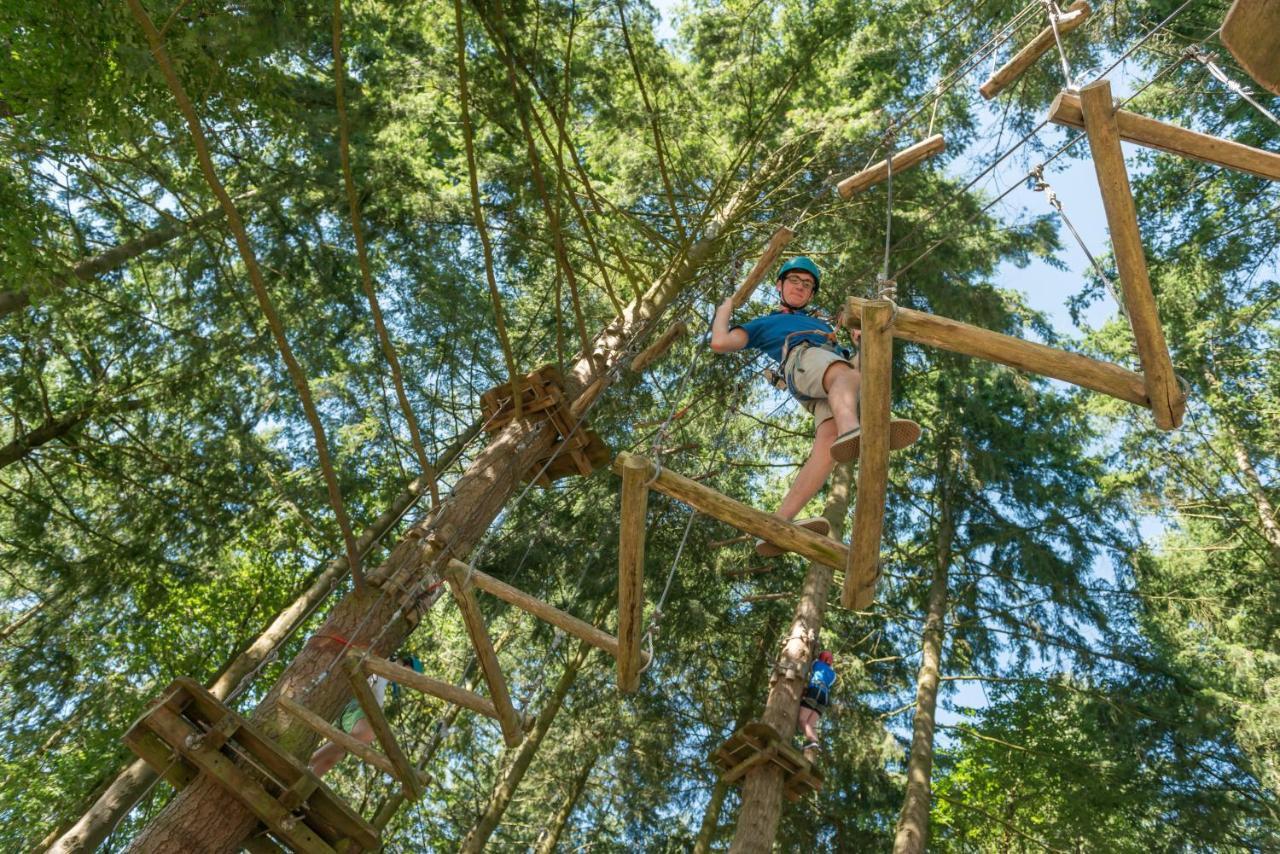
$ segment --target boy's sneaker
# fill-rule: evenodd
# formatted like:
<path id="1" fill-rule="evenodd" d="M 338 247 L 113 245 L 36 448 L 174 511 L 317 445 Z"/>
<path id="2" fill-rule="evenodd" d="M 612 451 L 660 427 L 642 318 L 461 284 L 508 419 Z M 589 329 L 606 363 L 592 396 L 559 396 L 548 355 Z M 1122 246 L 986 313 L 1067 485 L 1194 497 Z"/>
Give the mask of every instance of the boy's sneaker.
<path id="1" fill-rule="evenodd" d="M 919 424 L 911 420 L 891 417 L 889 443 L 890 450 L 895 451 L 908 447 L 919 439 L 922 430 Z M 860 451 L 860 443 L 862 431 L 860 427 L 842 434 L 833 441 L 830 451 L 832 457 L 836 462 L 845 463 L 857 457 Z"/>
<path id="2" fill-rule="evenodd" d="M 824 517 L 816 517 L 800 520 L 793 523 L 824 536 L 828 535 L 830 530 L 830 523 Z M 761 557 L 774 557 L 782 554 L 787 550 L 762 538 L 757 538 L 755 542 L 755 553 Z"/>

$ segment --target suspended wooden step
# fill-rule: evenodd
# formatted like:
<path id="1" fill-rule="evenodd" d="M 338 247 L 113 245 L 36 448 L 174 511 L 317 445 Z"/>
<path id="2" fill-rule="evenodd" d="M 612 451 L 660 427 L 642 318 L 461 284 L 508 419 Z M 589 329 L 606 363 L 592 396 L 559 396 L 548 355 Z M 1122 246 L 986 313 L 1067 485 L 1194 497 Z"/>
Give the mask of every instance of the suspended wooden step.
<path id="1" fill-rule="evenodd" d="M 892 171 L 895 176 L 911 168 L 924 160 L 935 156 L 945 150 L 945 141 L 942 135 L 934 135 L 892 156 Z M 837 190 L 842 198 L 847 199 L 858 193 L 887 180 L 889 176 L 889 160 L 882 160 L 866 169 L 844 179 L 837 184 Z"/>
<path id="2" fill-rule="evenodd" d="M 334 854 L 335 849 L 347 845 L 376 850 L 380 843 L 378 831 L 335 795 L 314 773 L 218 700 L 194 680 L 180 676 L 128 730 L 123 741 L 154 769 L 180 788 L 200 773 L 207 774 L 251 810 L 276 838 L 304 854 Z M 248 757 L 255 770 L 241 764 L 240 757 Z"/>
<path id="3" fill-rule="evenodd" d="M 1025 46 L 980 86 L 980 94 L 989 101 L 1018 79 L 1037 62 L 1039 58 L 1055 46 L 1056 39 L 1053 24 L 1043 29 Z M 1090 4 L 1084 0 L 1076 0 L 1057 18 L 1057 38 L 1063 37 L 1083 25 L 1093 13 Z"/>
<path id="4" fill-rule="evenodd" d="M 633 359 L 630 365 L 630 370 L 636 373 L 641 373 L 667 353 L 678 339 L 687 333 L 688 327 L 684 320 L 679 320 L 674 323 L 655 341 Z"/>
<path id="5" fill-rule="evenodd" d="M 1236 0 L 1226 15 L 1220 34 L 1221 40 L 1244 70 L 1259 84 L 1274 94 L 1280 95 L 1280 0 Z"/>
<path id="6" fill-rule="evenodd" d="M 450 683 L 438 680 L 397 663 L 375 656 L 367 656 L 360 663 L 366 674 L 381 676 L 400 685 L 443 700 L 454 705 L 469 709 L 497 721 L 499 714 L 490 700 L 475 693 L 458 687 Z"/>
<path id="7" fill-rule="evenodd" d="M 1125 141 L 1272 180 L 1280 180 L 1280 154 L 1191 130 L 1112 107 L 1111 111 L 1119 138 Z M 1085 128 L 1084 112 L 1081 99 L 1084 93 L 1078 94 L 1064 90 L 1054 99 L 1049 112 L 1049 120 L 1060 125 L 1076 128 Z"/>
<path id="8" fill-rule="evenodd" d="M 595 431 L 585 422 L 575 425 L 576 418 L 572 414 L 564 394 L 563 378 L 555 365 L 545 365 L 520 380 L 522 411 L 522 419 L 550 421 L 557 436 L 548 455 L 535 462 L 526 474 L 526 480 L 537 476 L 539 485 L 549 486 L 552 481 L 571 475 L 589 475 L 610 461 L 612 452 Z M 486 432 L 496 433 L 508 425 L 514 416 L 514 401 L 510 382 L 482 393 L 480 401 Z"/>
<path id="9" fill-rule="evenodd" d="M 804 756 L 802 752 L 787 742 L 769 725 L 758 720 L 747 724 L 735 733 L 711 755 L 711 761 L 720 769 L 722 782 L 735 784 L 752 768 L 769 763 L 776 765 L 785 773 L 785 794 L 789 800 L 796 801 L 810 791 L 821 791 L 823 776 Z"/>

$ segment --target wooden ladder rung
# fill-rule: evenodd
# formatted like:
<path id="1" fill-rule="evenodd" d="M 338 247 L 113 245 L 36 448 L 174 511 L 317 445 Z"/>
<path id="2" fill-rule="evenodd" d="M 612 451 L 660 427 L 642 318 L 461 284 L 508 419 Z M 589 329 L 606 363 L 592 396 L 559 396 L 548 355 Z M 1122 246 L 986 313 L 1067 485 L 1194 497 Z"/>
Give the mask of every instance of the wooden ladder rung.
<path id="1" fill-rule="evenodd" d="M 944 151 L 946 146 L 943 136 L 939 134 L 927 138 L 893 155 L 891 159 L 892 165 L 892 174 L 896 176 L 925 160 L 935 156 Z M 890 159 L 885 159 L 837 183 L 837 189 L 841 197 L 846 199 L 888 179 L 890 174 Z"/>
<path id="2" fill-rule="evenodd" d="M 394 768 L 394 775 L 400 780 L 405 797 L 412 801 L 422 797 L 423 791 L 417 773 L 400 746 L 356 656 L 347 656 L 344 665 L 349 683 L 356 699 L 385 754 Z"/>
<path id="3" fill-rule="evenodd" d="M 519 745 L 523 738 L 521 720 L 512 703 L 507 686 L 477 603 L 469 585 L 465 583 L 465 573 L 454 564 L 445 569 L 445 576 L 462 616 L 465 627 L 470 637 L 488 687 L 490 698 L 493 704 L 505 743 L 512 747 Z"/>

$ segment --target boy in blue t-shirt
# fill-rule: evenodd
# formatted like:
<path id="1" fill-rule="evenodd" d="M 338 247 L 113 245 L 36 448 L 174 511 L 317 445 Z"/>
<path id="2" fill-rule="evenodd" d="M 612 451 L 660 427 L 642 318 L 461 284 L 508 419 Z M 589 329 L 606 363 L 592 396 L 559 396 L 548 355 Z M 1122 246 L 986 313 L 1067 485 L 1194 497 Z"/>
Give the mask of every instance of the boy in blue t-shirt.
<path id="1" fill-rule="evenodd" d="M 821 714 L 830 703 L 830 692 L 838 678 L 833 666 L 833 654 L 825 649 L 811 665 L 809 682 L 800 704 L 797 722 L 803 733 L 806 740 L 803 746 L 806 758 L 813 762 L 817 757 L 817 752 L 820 746 L 817 724 Z"/>
<path id="2" fill-rule="evenodd" d="M 858 455 L 861 431 L 857 403 L 861 377 L 847 350 L 836 345 L 836 334 L 831 324 L 807 308 L 820 284 L 820 270 L 811 259 L 799 255 L 784 264 L 777 275 L 780 309 L 739 326 L 729 326 L 734 303 L 730 297 L 718 307 L 713 320 L 710 347 L 720 354 L 750 348 L 764 351 L 780 365 L 790 393 L 815 416 L 816 428 L 813 448 L 774 515 L 789 521 L 820 491 L 837 462 L 846 462 Z M 891 419 L 890 446 L 893 451 L 908 446 L 920 436 L 919 424 L 905 419 Z M 804 519 L 797 523 L 825 536 L 831 527 L 824 518 Z M 765 557 L 781 554 L 784 549 L 759 539 L 755 551 Z"/>

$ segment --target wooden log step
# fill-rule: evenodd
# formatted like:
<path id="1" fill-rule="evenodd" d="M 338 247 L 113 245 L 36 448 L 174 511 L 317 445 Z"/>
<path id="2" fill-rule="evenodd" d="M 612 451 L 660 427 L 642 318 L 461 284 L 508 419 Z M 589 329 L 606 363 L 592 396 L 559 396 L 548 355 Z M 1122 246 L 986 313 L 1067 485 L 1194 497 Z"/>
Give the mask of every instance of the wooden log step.
<path id="1" fill-rule="evenodd" d="M 752 294 L 762 281 L 783 250 L 795 236 L 795 231 L 783 225 L 774 231 L 761 255 L 743 283 L 732 296 L 734 310 L 739 309 L 749 300 Z"/>
<path id="2" fill-rule="evenodd" d="M 405 687 L 413 689 L 497 720 L 499 715 L 490 700 L 472 692 L 419 673 L 412 669 L 376 656 L 368 656 L 363 659 L 362 666 L 367 674 L 382 676 Z"/>
<path id="3" fill-rule="evenodd" d="M 789 800 L 796 800 L 808 791 L 821 791 L 824 777 L 800 751 L 781 737 L 777 731 L 763 721 L 752 721 L 736 732 L 711 754 L 710 760 L 720 771 L 722 779 L 729 783 L 737 782 L 752 768 L 765 763 L 775 764 L 783 770 L 786 776 L 785 791 Z"/>
<path id="4" fill-rule="evenodd" d="M 523 739 L 521 718 L 514 708 L 507 686 L 477 603 L 470 588 L 465 582 L 465 574 L 452 564 L 444 574 L 461 613 L 465 627 L 472 641 L 497 717 L 505 743 L 511 747 L 518 746 Z"/>
<path id="5" fill-rule="evenodd" d="M 894 320 L 893 333 L 895 337 L 994 362 L 1066 382 L 1145 407 L 1150 407 L 1142 375 L 1116 365 L 935 315 L 900 307 Z M 855 328 L 861 327 L 861 307 L 870 301 L 857 297 L 850 297 L 847 302 L 846 323 Z"/>
<path id="6" fill-rule="evenodd" d="M 981 85 L 979 91 L 989 101 L 1018 79 L 1037 62 L 1040 57 L 1054 47 L 1056 40 L 1052 23 L 1043 29 L 1025 46 Z M 1076 0 L 1058 17 L 1057 28 L 1058 37 L 1062 37 L 1083 25 L 1093 13 L 1090 4 L 1084 0 Z"/>
<path id="7" fill-rule="evenodd" d="M 620 474 L 628 467 L 628 460 L 635 460 L 636 470 L 644 472 L 644 480 L 653 479 L 650 488 L 688 504 L 696 510 L 755 537 L 759 537 L 813 561 L 842 570 L 847 559 L 848 548 L 845 544 L 816 533 L 735 500 L 665 467 L 656 473 L 652 462 L 642 457 L 623 452 L 614 460 L 613 471 Z"/>
<path id="8" fill-rule="evenodd" d="M 383 709 L 372 689 L 357 657 L 349 656 L 345 659 L 344 667 L 355 699 L 359 705 L 384 752 L 394 769 L 394 776 L 400 780 L 404 797 L 411 801 L 415 801 L 422 796 L 423 792 L 416 770 L 406 756 L 388 722 Z"/>
<path id="9" fill-rule="evenodd" d="M 637 373 L 641 373 L 658 360 L 665 356 L 677 340 L 687 333 L 687 325 L 684 320 L 679 320 L 674 323 L 655 341 L 633 359 L 630 365 L 630 371 Z"/>
<path id="10" fill-rule="evenodd" d="M 1243 69 L 1259 84 L 1274 94 L 1280 95 L 1280 14 L 1280 0 L 1235 0 L 1224 20 L 1220 35 L 1221 40 Z"/>
<path id="11" fill-rule="evenodd" d="M 1125 110 L 1112 108 L 1119 139 L 1129 142 L 1272 180 L 1280 180 L 1280 154 L 1256 148 L 1142 116 Z M 1084 128 L 1084 113 L 1080 95 L 1064 91 L 1057 96 L 1051 106 L 1048 117 L 1050 121 L 1067 127 Z"/>
<path id="12" fill-rule="evenodd" d="M 927 159 L 935 156 L 945 150 L 945 140 L 941 134 L 930 137 L 903 150 L 892 156 L 892 171 L 895 176 Z M 854 195 L 888 179 L 889 173 L 889 160 L 885 159 L 837 183 L 837 190 L 842 198 L 847 199 Z"/>

